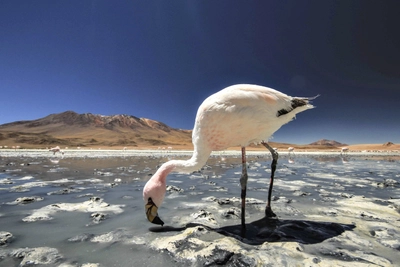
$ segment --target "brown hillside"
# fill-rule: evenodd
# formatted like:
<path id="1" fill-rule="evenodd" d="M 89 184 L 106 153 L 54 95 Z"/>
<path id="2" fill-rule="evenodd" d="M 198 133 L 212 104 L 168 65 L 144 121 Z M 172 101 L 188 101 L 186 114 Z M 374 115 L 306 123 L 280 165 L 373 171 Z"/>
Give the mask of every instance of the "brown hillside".
<path id="1" fill-rule="evenodd" d="M 28 147 L 44 147 L 53 145 L 91 147 L 99 147 L 103 146 L 110 147 L 117 146 L 144 147 L 187 145 L 191 145 L 191 131 L 172 128 L 162 123 L 153 120 L 126 115 L 103 116 L 89 113 L 83 114 L 79 114 L 72 111 L 69 111 L 58 114 L 52 114 L 43 118 L 31 121 L 21 121 L 0 125 L 0 145 Z"/>
<path id="2" fill-rule="evenodd" d="M 323 139 L 319 140 L 308 145 L 317 146 L 324 146 L 332 148 L 348 146 L 347 144 L 342 143 L 332 140 Z"/>

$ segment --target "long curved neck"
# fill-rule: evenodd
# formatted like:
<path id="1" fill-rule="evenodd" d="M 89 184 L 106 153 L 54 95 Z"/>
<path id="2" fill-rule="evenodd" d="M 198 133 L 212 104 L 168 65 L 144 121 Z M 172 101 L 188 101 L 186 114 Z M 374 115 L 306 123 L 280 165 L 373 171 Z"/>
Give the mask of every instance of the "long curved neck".
<path id="1" fill-rule="evenodd" d="M 195 149 L 191 158 L 187 160 L 171 160 L 165 163 L 157 170 L 156 174 L 159 174 L 156 176 L 162 177 L 165 179 L 167 175 L 171 172 L 175 172 L 190 173 L 198 170 L 203 166 L 204 166 L 208 159 L 210 154 L 211 154 L 211 151 L 199 151 Z"/>
<path id="2" fill-rule="evenodd" d="M 147 183 L 144 187 L 143 192 L 143 197 L 146 202 L 148 198 L 151 197 L 155 204 L 159 207 L 161 206 L 166 190 L 166 180 L 169 173 L 173 171 L 176 172 L 184 172 L 188 173 L 199 170 L 206 162 L 211 152 L 212 151 L 204 151 L 200 152 L 195 149 L 195 150 L 191 158 L 187 160 L 172 160 L 165 163 L 161 166 Z"/>
<path id="3" fill-rule="evenodd" d="M 190 173 L 198 170 L 205 165 L 211 153 L 211 151 L 199 151 L 195 149 L 191 158 L 187 160 L 171 160 L 164 164 L 167 169 L 171 169 L 168 173 L 172 171 L 177 172 Z"/>

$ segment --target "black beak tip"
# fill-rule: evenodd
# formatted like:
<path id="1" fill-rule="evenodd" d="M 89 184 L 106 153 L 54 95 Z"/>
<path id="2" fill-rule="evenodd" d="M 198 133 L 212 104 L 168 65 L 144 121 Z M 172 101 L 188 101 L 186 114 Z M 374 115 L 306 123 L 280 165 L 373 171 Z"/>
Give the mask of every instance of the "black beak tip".
<path id="1" fill-rule="evenodd" d="M 163 226 L 164 224 L 164 222 L 157 216 L 153 219 L 152 223 L 155 224 L 157 224 Z"/>

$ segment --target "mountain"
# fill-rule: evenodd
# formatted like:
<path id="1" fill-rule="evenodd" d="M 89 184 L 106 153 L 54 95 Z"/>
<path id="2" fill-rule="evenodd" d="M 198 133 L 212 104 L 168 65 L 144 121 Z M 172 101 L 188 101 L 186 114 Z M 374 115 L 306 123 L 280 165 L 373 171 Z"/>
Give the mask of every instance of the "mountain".
<path id="1" fill-rule="evenodd" d="M 59 114 L 52 114 L 40 119 L 28 121 L 19 121 L 0 125 L 0 145 L 19 145 L 22 147 L 39 147 L 57 145 L 67 146 L 94 147 L 99 146 L 158 146 L 191 145 L 191 131 L 172 128 L 164 123 L 145 118 L 140 118 L 129 115 L 120 115 L 106 116 L 93 114 L 89 113 L 81 114 L 71 111 L 67 111 Z"/>
<path id="2" fill-rule="evenodd" d="M 389 141 L 389 142 L 384 143 L 383 146 L 392 146 L 395 144 L 393 143 Z"/>
<path id="3" fill-rule="evenodd" d="M 314 146 L 325 146 L 335 148 L 333 147 L 338 147 L 349 146 L 346 144 L 342 143 L 332 140 L 322 139 L 315 142 L 309 144 L 309 145 Z"/>

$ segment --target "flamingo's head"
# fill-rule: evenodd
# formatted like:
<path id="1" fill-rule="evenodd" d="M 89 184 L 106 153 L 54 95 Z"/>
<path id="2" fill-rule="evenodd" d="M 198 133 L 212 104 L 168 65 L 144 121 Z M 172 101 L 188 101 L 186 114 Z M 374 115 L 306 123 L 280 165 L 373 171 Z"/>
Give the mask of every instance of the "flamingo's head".
<path id="1" fill-rule="evenodd" d="M 162 203 L 166 192 L 166 188 L 165 177 L 161 177 L 160 173 L 158 171 L 146 184 L 143 190 L 143 197 L 145 205 L 145 210 L 147 218 L 151 223 L 158 224 L 163 226 L 164 222 L 160 218 L 158 215 L 158 210 Z"/>
<path id="2" fill-rule="evenodd" d="M 147 204 L 145 204 L 145 208 L 147 219 L 152 223 L 157 224 L 163 226 L 164 224 L 164 222 L 162 221 L 158 215 L 158 209 L 157 205 L 153 202 L 152 197 L 148 198 Z"/>

